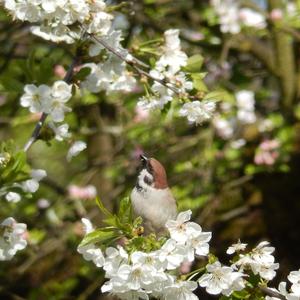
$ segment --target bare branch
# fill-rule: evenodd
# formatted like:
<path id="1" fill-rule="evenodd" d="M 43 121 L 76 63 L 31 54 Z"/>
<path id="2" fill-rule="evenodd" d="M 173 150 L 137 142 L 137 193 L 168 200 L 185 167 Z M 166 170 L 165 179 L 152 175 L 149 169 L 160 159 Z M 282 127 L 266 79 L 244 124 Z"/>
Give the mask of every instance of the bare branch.
<path id="1" fill-rule="evenodd" d="M 259 286 L 260 290 L 265 294 L 271 297 L 275 297 L 283 300 L 287 300 L 285 299 L 287 298 L 278 292 L 274 290 L 264 286 Z"/>

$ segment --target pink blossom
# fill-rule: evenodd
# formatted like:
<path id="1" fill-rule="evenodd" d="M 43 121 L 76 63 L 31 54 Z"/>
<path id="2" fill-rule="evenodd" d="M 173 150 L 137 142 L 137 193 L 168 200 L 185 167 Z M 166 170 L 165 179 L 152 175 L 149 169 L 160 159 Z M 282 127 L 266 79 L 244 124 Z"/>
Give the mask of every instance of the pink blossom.
<path id="1" fill-rule="evenodd" d="M 274 21 L 277 21 L 282 20 L 283 16 L 283 13 L 281 9 L 275 8 L 277 9 L 273 9 L 270 13 L 270 19 Z"/>
<path id="2" fill-rule="evenodd" d="M 275 140 L 266 140 L 261 143 L 257 149 L 256 152 L 254 159 L 255 164 L 260 165 L 273 165 L 276 161 L 279 156 L 278 147 L 279 149 L 280 144 L 277 140 L 273 139 Z"/>
<path id="3" fill-rule="evenodd" d="M 135 111 L 134 122 L 139 123 L 140 123 L 148 119 L 149 117 L 149 110 L 142 109 L 144 108 L 140 106 L 136 106 L 135 109 Z"/>
<path id="4" fill-rule="evenodd" d="M 183 274 L 187 274 L 187 273 L 191 272 L 191 270 L 193 262 L 185 261 L 180 265 L 180 273 Z"/>
<path id="5" fill-rule="evenodd" d="M 66 72 L 65 68 L 61 65 L 56 65 L 54 68 L 54 74 L 58 77 L 62 79 L 63 79 L 66 73 Z"/>
<path id="6" fill-rule="evenodd" d="M 68 188 L 68 193 L 70 198 L 81 199 L 91 199 L 95 198 L 97 193 L 96 188 L 92 185 L 90 185 L 82 187 L 75 185 L 70 185 Z"/>

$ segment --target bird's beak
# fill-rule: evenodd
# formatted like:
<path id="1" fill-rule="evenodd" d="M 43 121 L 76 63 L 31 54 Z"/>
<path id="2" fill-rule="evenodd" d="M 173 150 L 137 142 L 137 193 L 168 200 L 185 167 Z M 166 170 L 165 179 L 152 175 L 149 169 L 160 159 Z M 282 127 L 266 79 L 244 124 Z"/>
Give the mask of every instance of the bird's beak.
<path id="1" fill-rule="evenodd" d="M 140 155 L 140 159 L 143 166 L 146 166 L 148 161 L 148 158 L 145 156 L 144 155 Z"/>

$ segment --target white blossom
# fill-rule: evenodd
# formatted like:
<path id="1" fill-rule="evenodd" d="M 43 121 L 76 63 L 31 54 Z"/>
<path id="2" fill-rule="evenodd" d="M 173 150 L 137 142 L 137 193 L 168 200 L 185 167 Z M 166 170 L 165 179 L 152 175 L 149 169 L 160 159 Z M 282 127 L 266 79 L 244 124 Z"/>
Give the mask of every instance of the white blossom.
<path id="1" fill-rule="evenodd" d="M 200 102 L 199 100 L 185 103 L 179 111 L 179 115 L 182 116 L 187 117 L 188 121 L 192 123 L 200 124 L 210 119 L 211 118 L 216 106 L 214 102 L 204 100 Z"/>
<path id="2" fill-rule="evenodd" d="M 175 300 L 173 299 L 180 300 L 197 300 L 198 298 L 195 294 L 191 293 L 197 288 L 197 283 L 193 281 L 179 281 L 175 282 L 171 285 L 165 287 L 165 289 L 163 293 L 162 299 L 167 300 Z"/>
<path id="3" fill-rule="evenodd" d="M 111 22 L 114 16 L 106 12 L 106 6 L 105 2 L 99 0 L 95 1 L 77 0 L 51 0 L 47 1 L 35 0 L 20 0 L 22 1 L 5 0 L 4 3 L 5 8 L 13 15 L 13 17 L 22 21 L 28 21 L 32 23 L 36 23 L 38 24 L 32 27 L 32 32 L 47 40 L 51 40 L 55 42 L 59 42 L 63 41 L 69 43 L 73 43 L 75 40 L 80 38 L 80 26 L 72 26 L 78 24 L 87 28 L 88 32 L 101 36 L 107 34 L 111 26 Z"/>
<path id="4" fill-rule="evenodd" d="M 296 271 L 292 271 L 288 276 L 288 280 L 292 283 L 291 289 L 292 293 L 300 297 L 300 270 Z"/>
<path id="5" fill-rule="evenodd" d="M 49 114 L 54 122 L 60 122 L 64 120 L 64 114 L 71 111 L 71 109 L 64 105 L 72 96 L 71 89 L 72 91 L 72 85 L 69 85 L 63 81 L 55 81 L 52 87 L 45 85 L 36 86 L 32 84 L 26 85 L 24 88 L 24 93 L 20 100 L 22 107 L 29 107 L 30 112 L 35 113 L 39 112 Z"/>
<path id="6" fill-rule="evenodd" d="M 212 234 L 211 232 L 202 232 L 201 226 L 200 229 L 197 231 L 191 232 L 191 236 L 189 238 L 188 242 L 188 246 L 190 246 L 195 250 L 195 254 L 200 256 L 204 256 L 208 255 L 209 251 L 209 246 L 208 242 L 211 240 Z"/>
<path id="7" fill-rule="evenodd" d="M 121 264 L 127 264 L 129 256 L 128 255 L 124 248 L 120 246 L 116 248 L 110 247 L 106 249 L 105 254 L 105 262 L 103 268 L 105 270 L 106 274 L 105 273 L 106 278 L 112 278 L 116 276 L 118 272 L 118 270 Z"/>
<path id="8" fill-rule="evenodd" d="M 171 270 L 175 269 L 180 266 L 180 265 L 183 261 L 187 259 L 187 250 L 186 246 L 182 245 L 178 245 L 175 240 L 170 239 L 166 241 L 166 242 L 161 248 L 158 253 L 158 258 L 162 264 L 164 264 L 166 269 Z"/>
<path id="9" fill-rule="evenodd" d="M 244 251 L 246 248 L 247 244 L 243 243 L 242 244 L 240 240 L 235 244 L 233 244 L 227 249 L 226 253 L 230 255 L 233 254 L 237 252 Z"/>
<path id="10" fill-rule="evenodd" d="M 241 90 L 235 94 L 237 102 L 237 107 L 242 110 L 251 111 L 253 110 L 255 104 L 254 93 L 251 91 L 245 90 Z"/>
<path id="11" fill-rule="evenodd" d="M 69 125 L 67 124 L 63 124 L 56 127 L 56 126 L 53 122 L 49 122 L 49 127 L 54 131 L 55 135 L 55 139 L 58 141 L 63 141 L 65 139 L 69 138 L 71 136 L 69 132 L 68 133 L 69 127 Z"/>
<path id="12" fill-rule="evenodd" d="M 238 107 L 237 116 L 238 120 L 242 122 L 242 123 L 249 124 L 253 123 L 256 121 L 255 108 L 255 103 L 254 92 L 245 90 L 241 90 L 235 94 L 237 102 L 237 109 Z"/>
<path id="13" fill-rule="evenodd" d="M 266 21 L 264 16 L 260 13 L 253 10 L 249 8 L 241 8 L 239 11 L 239 18 L 242 24 L 249 27 L 255 27 L 261 29 L 265 28 L 266 26 Z"/>
<path id="14" fill-rule="evenodd" d="M 81 84 L 82 88 L 86 89 L 94 93 L 97 93 L 101 91 L 106 91 L 107 94 L 118 91 L 122 91 L 127 92 L 132 91 L 136 85 L 136 81 L 134 77 L 126 70 L 126 66 L 124 62 L 114 56 L 110 56 L 108 60 L 98 64 L 91 63 L 83 65 L 83 67 L 87 67 L 91 69 L 91 72 L 85 79 Z"/>
<path id="15" fill-rule="evenodd" d="M 5 197 L 8 202 L 16 203 L 20 201 L 21 199 L 21 198 L 20 194 L 13 192 L 8 192 Z"/>
<path id="16" fill-rule="evenodd" d="M 60 122 L 64 120 L 64 116 L 65 112 L 69 112 L 72 110 L 64 105 L 72 96 L 71 89 L 72 91 L 72 85 L 70 85 L 63 81 L 56 81 L 53 85 L 51 91 L 52 99 L 51 103 L 50 114 L 54 122 Z"/>
<path id="17" fill-rule="evenodd" d="M 213 118 L 213 126 L 215 127 L 217 134 L 221 137 L 226 140 L 231 138 L 233 135 L 234 131 L 233 124 L 229 121 L 222 117 L 218 115 Z"/>
<path id="18" fill-rule="evenodd" d="M 239 12 L 239 8 L 237 2 L 234 0 L 211 0 L 211 3 L 215 10 L 219 18 L 220 24 L 220 28 L 223 33 L 228 33 L 235 34 L 239 32 L 240 32 Z"/>
<path id="19" fill-rule="evenodd" d="M 23 223 L 18 223 L 11 217 L 4 220 L 0 225 L 0 261 L 9 260 L 15 255 L 17 251 L 24 249 L 27 245 L 27 242 L 24 236 L 27 226 Z"/>
<path id="20" fill-rule="evenodd" d="M 179 30 L 177 29 L 168 29 L 164 34 L 165 40 L 165 44 L 163 48 L 163 54 L 157 62 L 156 65 L 156 69 L 161 70 L 165 68 L 167 68 L 170 74 L 174 74 L 178 72 L 182 66 L 185 66 L 187 62 L 187 56 L 181 49 L 180 41 L 179 36 Z"/>
<path id="21" fill-rule="evenodd" d="M 144 291 L 142 290 L 130 290 L 125 292 L 119 293 L 114 293 L 119 299 L 126 300 L 148 300 L 149 298 L 148 294 Z"/>
<path id="22" fill-rule="evenodd" d="M 201 287 L 205 287 L 207 292 L 210 294 L 216 295 L 222 293 L 226 295 L 230 295 L 234 290 L 241 290 L 244 286 L 241 280 L 243 274 L 239 272 L 235 272 L 231 267 L 226 266 L 222 266 L 220 262 L 218 260 L 212 264 L 206 265 L 207 273 L 201 276 L 198 282 Z M 235 283 L 238 281 L 238 284 Z"/>
<path id="23" fill-rule="evenodd" d="M 88 261 L 93 261 L 94 264 L 98 267 L 103 267 L 105 260 L 104 256 L 101 250 L 102 249 L 96 248 L 95 244 L 90 243 L 92 244 L 83 245 L 79 245 L 77 249 L 78 252 L 83 255 L 83 258 Z M 83 224 L 83 228 L 86 235 L 94 231 L 93 225 L 92 224 L 90 220 L 86 218 L 82 218 L 81 220 Z"/>
<path id="24" fill-rule="evenodd" d="M 25 94 L 23 94 L 20 100 L 21 102 L 21 106 L 25 107 L 29 107 L 30 112 L 34 113 L 38 112 L 42 112 L 49 113 L 50 109 L 51 99 L 51 88 L 46 85 L 42 85 L 38 86 L 38 87 L 32 84 L 28 84 L 30 85 L 25 85 L 24 90 Z"/>
<path id="25" fill-rule="evenodd" d="M 211 0 L 211 4 L 215 10 L 215 11 L 219 18 L 220 28 L 223 33 L 227 33 L 236 34 L 240 32 L 242 25 L 259 29 L 262 29 L 266 27 L 266 21 L 264 16 L 258 12 L 254 11 L 253 9 L 247 8 L 241 8 L 239 2 L 234 0 Z"/>
<path id="26" fill-rule="evenodd" d="M 259 245 L 254 248 L 250 253 L 246 254 L 240 254 L 238 260 L 234 263 L 233 267 L 238 267 L 240 271 L 241 271 L 248 267 L 252 270 L 254 274 L 259 274 L 263 279 L 270 280 L 274 278 L 276 274 L 275 270 L 279 269 L 279 264 L 274 262 L 276 260 L 272 254 L 276 248 L 272 247 L 269 247 L 269 242 L 264 241 L 264 242 L 259 243 Z"/>
<path id="27" fill-rule="evenodd" d="M 27 180 L 22 183 L 22 188 L 24 192 L 34 193 L 38 190 L 39 186 L 39 181 L 41 181 L 45 176 L 46 178 L 47 174 L 45 170 L 39 169 L 35 169 L 31 170 L 31 176 L 32 178 Z"/>
<path id="28" fill-rule="evenodd" d="M 81 141 L 77 141 L 73 143 L 69 150 L 67 154 L 67 160 L 69 161 L 75 156 L 76 156 L 85 149 L 86 149 L 87 146 L 85 142 Z"/>

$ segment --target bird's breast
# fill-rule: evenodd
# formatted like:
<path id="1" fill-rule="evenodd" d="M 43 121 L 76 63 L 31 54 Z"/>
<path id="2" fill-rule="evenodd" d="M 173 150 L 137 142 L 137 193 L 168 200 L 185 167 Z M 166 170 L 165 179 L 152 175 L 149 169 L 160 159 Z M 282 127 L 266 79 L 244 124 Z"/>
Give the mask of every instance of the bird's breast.
<path id="1" fill-rule="evenodd" d="M 175 200 L 170 191 L 169 188 L 165 189 L 156 189 L 149 187 L 148 189 L 144 189 L 140 190 L 138 188 L 134 188 L 131 194 L 132 205 L 135 216 L 141 216 L 145 223 L 150 223 L 154 230 L 158 230 L 164 228 L 167 221 L 176 217 L 176 213 L 177 209 Z"/>

